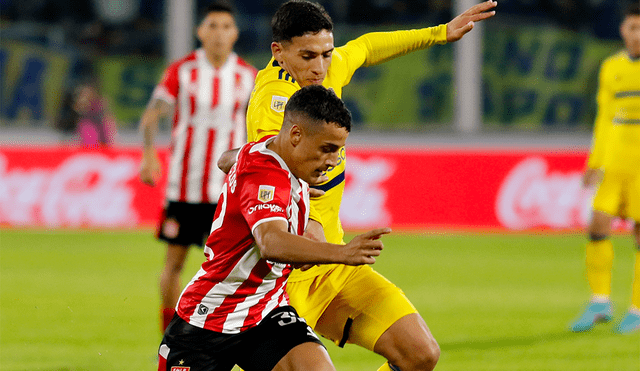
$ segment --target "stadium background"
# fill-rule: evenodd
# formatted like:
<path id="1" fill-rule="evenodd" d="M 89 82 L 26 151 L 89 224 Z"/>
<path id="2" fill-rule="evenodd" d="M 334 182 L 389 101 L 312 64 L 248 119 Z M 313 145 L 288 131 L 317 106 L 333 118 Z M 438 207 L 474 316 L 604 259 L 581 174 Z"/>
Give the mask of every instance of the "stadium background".
<path id="1" fill-rule="evenodd" d="M 349 140 L 349 171 L 342 217 L 349 232 L 389 224 L 398 232 L 375 267 L 405 290 L 424 316 L 444 349 L 438 369 L 535 370 L 640 370 L 640 337 L 616 337 L 603 329 L 584 336 L 570 336 L 565 328 L 588 294 L 582 274 L 584 240 L 580 232 L 589 219 L 591 191 L 580 188 L 580 176 L 589 149 L 599 63 L 622 47 L 617 29 L 624 0 L 500 0 L 498 15 L 474 31 L 481 42 L 480 82 L 476 121 L 462 127 L 456 120 L 456 51 L 452 45 L 438 46 L 357 72 L 343 96 L 355 118 L 355 129 Z M 137 0 L 51 1 L 3 0 L 0 9 L 0 370 L 64 370 L 153 369 L 153 355 L 159 339 L 156 328 L 156 282 L 163 248 L 150 235 L 162 203 L 162 186 L 153 188 L 138 183 L 136 175 L 140 154 L 137 122 L 170 55 L 167 39 L 169 1 Z M 336 46 L 366 32 L 435 25 L 452 19 L 457 0 L 320 0 L 336 22 Z M 62 131 L 58 125 L 65 95 L 84 81 L 95 81 L 117 117 L 117 144 L 111 148 L 89 149 L 77 146 L 72 133 Z M 269 19 L 280 0 L 236 1 L 241 35 L 235 51 L 260 69 L 268 61 Z M 613 292 L 623 308 L 630 295 L 632 241 L 620 235 Z M 350 347 L 343 351 L 328 347 L 339 369 L 375 369 L 381 359 Z M 168 125 L 163 125 L 158 142 L 168 147 Z M 191 254 L 189 279 L 202 257 Z M 209 2 L 192 1 L 194 11 Z M 627 224 L 618 221 L 618 231 L 627 231 Z"/>

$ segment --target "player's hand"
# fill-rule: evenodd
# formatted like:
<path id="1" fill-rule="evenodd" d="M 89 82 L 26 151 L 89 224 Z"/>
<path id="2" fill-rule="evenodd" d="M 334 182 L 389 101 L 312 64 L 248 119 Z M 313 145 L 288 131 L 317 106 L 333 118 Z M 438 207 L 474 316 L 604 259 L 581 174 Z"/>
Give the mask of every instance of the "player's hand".
<path id="1" fill-rule="evenodd" d="M 447 23 L 447 30 L 446 34 L 447 42 L 454 42 L 462 38 L 467 33 L 473 29 L 474 23 L 491 17 L 495 15 L 495 10 L 490 10 L 497 6 L 497 1 L 489 0 L 473 6 Z"/>
<path id="2" fill-rule="evenodd" d="M 309 194 L 310 198 L 316 198 L 324 195 L 325 193 L 325 191 L 319 189 L 313 188 L 309 188 Z"/>
<path id="3" fill-rule="evenodd" d="M 354 237 L 350 242 L 345 245 L 343 251 L 345 255 L 343 263 L 349 265 L 374 264 L 376 260 L 375 257 L 380 255 L 384 245 L 380 239 L 383 235 L 391 232 L 391 228 L 378 228 Z"/>
<path id="4" fill-rule="evenodd" d="M 143 155 L 139 172 L 140 180 L 145 184 L 153 186 L 160 177 L 161 175 L 161 171 L 160 162 L 154 150 L 144 150 Z"/>
<path id="5" fill-rule="evenodd" d="M 582 179 L 582 181 L 583 187 L 587 188 L 593 186 L 597 184 L 601 181 L 603 176 L 603 172 L 601 169 L 597 169 L 587 168 L 584 173 Z"/>

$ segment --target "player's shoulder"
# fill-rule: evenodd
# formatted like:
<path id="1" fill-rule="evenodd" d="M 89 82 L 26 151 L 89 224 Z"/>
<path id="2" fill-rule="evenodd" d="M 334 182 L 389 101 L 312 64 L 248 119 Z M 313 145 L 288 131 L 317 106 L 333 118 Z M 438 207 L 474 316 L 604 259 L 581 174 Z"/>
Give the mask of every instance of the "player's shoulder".
<path id="1" fill-rule="evenodd" d="M 276 86 L 289 87 L 292 89 L 297 89 L 298 86 L 295 79 L 283 68 L 273 59 L 272 59 L 266 67 L 259 71 L 256 80 L 256 85 L 267 86 Z"/>
<path id="2" fill-rule="evenodd" d="M 189 63 L 197 60 L 198 56 L 198 50 L 196 49 L 187 54 L 180 58 L 171 62 L 168 68 L 171 69 L 177 69 L 181 66 L 187 63 Z"/>
<path id="3" fill-rule="evenodd" d="M 238 172 L 244 174 L 269 174 L 269 177 L 284 177 L 288 178 L 290 174 L 283 160 L 272 151 L 266 148 L 266 143 L 270 137 L 266 137 L 257 142 L 251 142 L 244 145 L 239 153 L 237 162 L 238 164 Z"/>
<path id="4" fill-rule="evenodd" d="M 258 72 L 255 82 L 254 92 L 251 98 L 250 110 L 259 107 L 263 108 L 269 106 L 276 112 L 283 113 L 287 101 L 300 87 L 291 76 L 283 69 L 278 65 L 270 64 L 270 66 Z"/>
<path id="5" fill-rule="evenodd" d="M 615 65 L 627 62 L 629 59 L 628 54 L 625 50 L 621 50 L 616 53 L 612 55 L 611 55 L 604 60 L 602 64 L 603 67 L 607 66 L 615 66 Z"/>

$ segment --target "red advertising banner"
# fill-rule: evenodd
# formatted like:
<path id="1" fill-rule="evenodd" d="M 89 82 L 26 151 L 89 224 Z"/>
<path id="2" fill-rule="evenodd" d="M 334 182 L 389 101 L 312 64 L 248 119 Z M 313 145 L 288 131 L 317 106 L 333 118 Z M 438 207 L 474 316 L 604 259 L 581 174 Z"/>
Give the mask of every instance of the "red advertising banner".
<path id="1" fill-rule="evenodd" d="M 593 190 L 584 190 L 581 185 L 581 176 L 588 153 L 541 150 L 502 151 L 498 150 L 447 150 L 351 149 L 348 153 L 346 189 L 340 216 L 346 229 L 388 225 L 408 229 L 467 228 L 502 228 L 518 230 L 532 228 L 573 228 L 585 226 L 588 221 Z"/>
<path id="2" fill-rule="evenodd" d="M 141 156 L 140 150 L 136 148 L 79 149 L 75 147 L 33 147 L 0 148 L 0 226 L 39 226 L 51 228 L 62 227 L 132 227 L 155 224 L 161 212 L 166 172 L 155 187 L 145 185 L 137 179 Z M 160 155 L 166 170 L 167 151 L 162 151 Z"/>
<path id="3" fill-rule="evenodd" d="M 593 190 L 581 188 L 581 177 L 587 153 L 544 150 L 467 150 L 369 149 L 352 147 L 348 152 L 346 186 L 340 216 L 346 229 L 359 229 L 383 226 L 404 229 L 500 229 L 519 230 L 535 228 L 566 229 L 583 228 L 588 222 Z M 162 207 L 168 155 L 167 149 L 160 152 L 164 167 L 163 177 L 155 187 L 142 184 L 137 177 L 141 155 L 139 148 L 87 149 L 33 146 L 0 149 L 0 226 L 75 227 L 97 227 L 101 228 L 155 226 Z"/>

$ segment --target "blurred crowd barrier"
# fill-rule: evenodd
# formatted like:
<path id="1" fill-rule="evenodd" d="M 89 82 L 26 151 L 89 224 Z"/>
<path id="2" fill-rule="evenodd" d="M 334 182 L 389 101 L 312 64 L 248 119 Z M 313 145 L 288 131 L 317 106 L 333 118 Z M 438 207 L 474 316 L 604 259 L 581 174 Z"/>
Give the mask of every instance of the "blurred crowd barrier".
<path id="1" fill-rule="evenodd" d="M 595 98 L 598 68 L 602 60 L 622 47 L 619 41 L 603 40 L 587 34 L 552 27 L 512 26 L 487 23 L 484 28 L 483 59 L 483 118 L 485 129 L 510 129 L 533 131 L 573 128 L 585 130 L 591 127 L 595 114 Z M 450 127 L 453 116 L 454 92 L 452 88 L 453 72 L 453 46 L 444 45 L 413 53 L 378 66 L 358 69 L 343 97 L 354 116 L 354 121 L 362 128 L 382 130 L 395 129 L 415 129 Z M 0 86 L 2 93 L 0 104 L 0 126 L 54 126 L 60 115 L 63 96 L 81 61 L 80 55 L 9 39 L 0 45 Z M 93 69 L 102 94 L 108 101 L 120 129 L 134 130 L 166 63 L 162 58 L 136 55 L 103 55 L 93 59 Z M 249 52 L 244 55 L 252 64 L 260 68 L 266 65 L 270 56 L 266 44 L 264 50 Z M 364 32 L 361 28 L 342 28 L 339 41 L 357 37 Z M 367 28 L 367 31 L 385 30 L 385 28 Z"/>
<path id="2" fill-rule="evenodd" d="M 380 148 L 352 147 L 347 158 L 348 166 L 341 216 L 345 229 L 352 230 L 388 226 L 398 230 L 480 230 L 515 231 L 536 229 L 551 230 L 583 229 L 589 221 L 592 189 L 584 189 L 581 184 L 581 176 L 587 153 L 580 151 L 561 151 L 546 149 L 494 150 L 449 149 L 435 150 L 398 148 Z M 86 228 L 146 228 L 155 226 L 161 211 L 166 180 L 166 173 L 155 187 L 144 185 L 138 179 L 140 151 L 132 148 L 118 147 L 80 150 L 68 147 L 22 147 L 4 148 L 0 153 L 0 227 Z M 166 169 L 168 153 L 167 148 L 159 153 Z"/>

